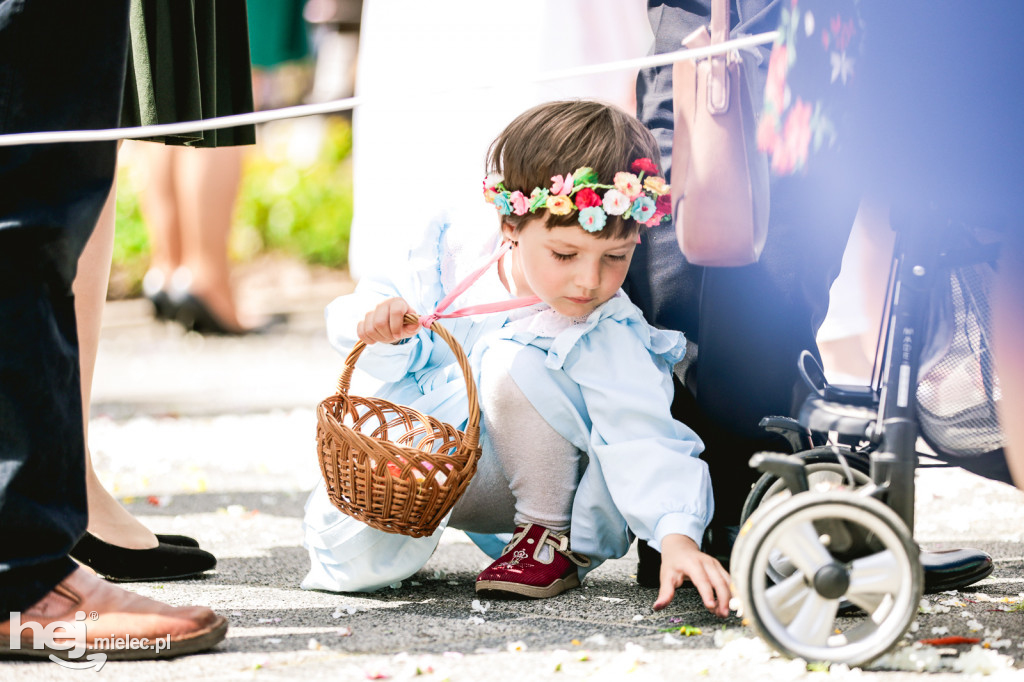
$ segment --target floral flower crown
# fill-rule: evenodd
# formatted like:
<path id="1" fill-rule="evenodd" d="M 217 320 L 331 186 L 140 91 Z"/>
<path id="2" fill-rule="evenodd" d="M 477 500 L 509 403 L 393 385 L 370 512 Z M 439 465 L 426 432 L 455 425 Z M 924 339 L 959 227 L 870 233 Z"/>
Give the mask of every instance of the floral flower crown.
<path id="1" fill-rule="evenodd" d="M 631 172 L 617 172 L 613 179 L 613 185 L 599 184 L 597 174 L 591 167 L 582 167 L 565 177 L 558 175 L 552 177 L 551 188 L 536 187 L 528 196 L 519 191 L 510 191 L 505 188 L 502 175 L 491 173 L 483 181 L 485 201 L 495 205 L 499 214 L 520 216 L 546 209 L 555 215 L 567 215 L 575 210 L 579 211 L 579 224 L 589 232 L 597 232 L 605 226 L 608 215 L 632 219 L 648 227 L 656 226 L 671 216 L 670 186 L 658 174 L 658 169 L 650 158 L 639 158 L 631 164 Z M 606 190 L 602 196 L 598 194 L 598 190 Z"/>

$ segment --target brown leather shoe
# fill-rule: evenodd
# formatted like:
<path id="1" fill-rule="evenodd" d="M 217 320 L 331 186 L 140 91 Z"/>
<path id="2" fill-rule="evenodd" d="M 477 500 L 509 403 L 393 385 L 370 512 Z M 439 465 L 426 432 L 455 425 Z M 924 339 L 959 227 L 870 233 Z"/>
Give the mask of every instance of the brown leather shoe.
<path id="1" fill-rule="evenodd" d="M 29 657 L 46 658 L 51 655 L 71 661 L 98 652 L 112 660 L 138 660 L 171 657 L 210 649 L 225 638 L 228 620 L 206 607 L 174 607 L 133 593 L 111 584 L 79 567 L 38 602 L 0 625 L 0 657 Z"/>

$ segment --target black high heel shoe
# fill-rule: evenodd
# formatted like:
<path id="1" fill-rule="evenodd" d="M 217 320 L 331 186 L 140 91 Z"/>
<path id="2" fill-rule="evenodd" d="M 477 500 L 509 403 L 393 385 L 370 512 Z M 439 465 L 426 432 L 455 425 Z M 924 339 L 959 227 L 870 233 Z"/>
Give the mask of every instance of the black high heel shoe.
<path id="1" fill-rule="evenodd" d="M 247 329 L 229 327 L 218 317 L 202 299 L 189 292 L 184 292 L 177 301 L 176 320 L 188 331 L 194 331 L 200 334 L 206 334 L 232 336 L 237 336 L 249 333 Z"/>
<path id="2" fill-rule="evenodd" d="M 176 307 L 166 291 L 160 290 L 150 294 L 146 294 L 146 298 L 149 300 L 153 307 L 154 318 L 163 321 L 170 321 L 175 319 L 176 315 Z"/>
<path id="3" fill-rule="evenodd" d="M 160 270 L 150 269 L 143 278 L 142 286 L 145 297 L 149 300 L 153 307 L 154 319 L 170 321 L 175 319 L 177 309 L 174 301 L 166 288 L 165 276 Z"/>
<path id="4" fill-rule="evenodd" d="M 70 552 L 71 557 L 94 570 L 98 574 L 111 581 L 130 582 L 179 579 L 196 575 L 215 567 L 217 562 L 213 555 L 197 547 L 178 544 L 171 544 L 160 539 L 157 547 L 149 549 L 128 549 L 107 543 L 87 532 Z M 181 541 L 193 540 L 184 536 L 166 536 Z"/>
<path id="5" fill-rule="evenodd" d="M 284 322 L 285 318 L 281 315 L 275 315 L 261 325 L 248 328 L 236 328 L 228 326 L 215 314 L 204 300 L 188 291 L 176 296 L 176 321 L 182 325 L 188 331 L 193 331 L 206 335 L 239 336 L 265 333 L 275 326 Z"/>

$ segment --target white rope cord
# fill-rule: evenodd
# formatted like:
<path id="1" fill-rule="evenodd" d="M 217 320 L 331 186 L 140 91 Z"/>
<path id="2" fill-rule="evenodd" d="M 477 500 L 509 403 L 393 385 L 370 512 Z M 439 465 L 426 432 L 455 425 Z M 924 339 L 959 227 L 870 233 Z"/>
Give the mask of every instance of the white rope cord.
<path id="1" fill-rule="evenodd" d="M 352 97 L 327 102 L 294 106 L 271 110 L 226 116 L 194 121 L 110 129 L 20 133 L 0 135 L 0 146 L 77 142 L 111 141 L 120 139 L 157 137 L 255 124 L 285 119 L 332 113 L 348 110 L 365 103 L 365 98 Z M 599 64 L 589 65 L 542 73 L 528 80 L 537 83 L 605 73 L 636 68 L 640 69 L 666 65 L 677 61 L 694 60 L 724 54 L 730 51 L 748 48 L 774 41 L 777 32 L 773 31 L 738 38 L 704 48 L 686 49 L 668 53 Z M 431 90 L 436 93 L 495 88 L 500 86 L 491 83 L 476 86 Z"/>

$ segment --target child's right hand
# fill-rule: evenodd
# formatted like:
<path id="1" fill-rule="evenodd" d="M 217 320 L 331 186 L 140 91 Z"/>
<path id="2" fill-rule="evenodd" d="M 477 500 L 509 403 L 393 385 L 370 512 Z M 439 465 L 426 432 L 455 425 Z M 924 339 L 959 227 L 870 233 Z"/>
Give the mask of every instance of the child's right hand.
<path id="1" fill-rule="evenodd" d="M 730 588 L 730 576 L 715 558 L 702 552 L 694 540 L 682 534 L 668 534 L 662 541 L 662 561 L 660 575 L 660 590 L 656 602 L 652 605 L 655 611 L 665 608 L 672 600 L 676 589 L 680 587 L 684 580 L 690 580 L 697 589 L 707 610 L 713 614 L 723 618 L 729 616 Z"/>
<path id="2" fill-rule="evenodd" d="M 418 332 L 419 324 L 415 323 L 404 323 L 404 317 L 407 313 L 416 314 L 407 301 L 401 298 L 390 298 L 381 303 L 366 315 L 363 321 L 358 323 L 356 331 L 358 338 L 366 344 L 371 345 L 375 343 L 394 343 L 403 339 L 413 336 Z"/>

